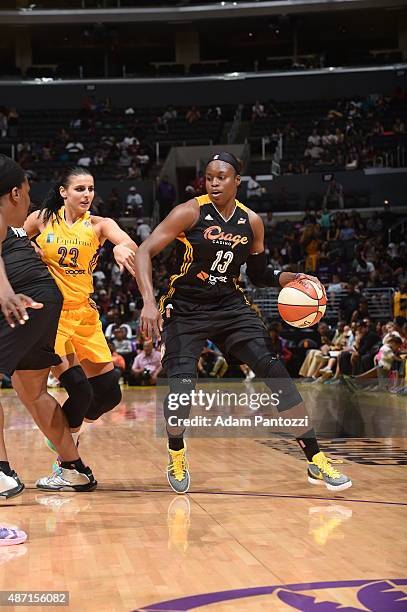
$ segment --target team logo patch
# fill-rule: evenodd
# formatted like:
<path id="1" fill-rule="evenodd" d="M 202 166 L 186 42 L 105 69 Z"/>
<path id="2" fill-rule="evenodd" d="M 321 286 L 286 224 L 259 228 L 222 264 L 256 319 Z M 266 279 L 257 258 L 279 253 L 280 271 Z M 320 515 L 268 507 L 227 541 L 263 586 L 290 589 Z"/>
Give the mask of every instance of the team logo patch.
<path id="1" fill-rule="evenodd" d="M 54 241 L 54 234 L 52 233 L 48 233 L 46 239 L 46 243 L 53 243 Z"/>
<path id="2" fill-rule="evenodd" d="M 205 271 L 201 271 L 201 272 L 197 274 L 197 278 L 205 282 L 208 278 L 209 276 Z"/>

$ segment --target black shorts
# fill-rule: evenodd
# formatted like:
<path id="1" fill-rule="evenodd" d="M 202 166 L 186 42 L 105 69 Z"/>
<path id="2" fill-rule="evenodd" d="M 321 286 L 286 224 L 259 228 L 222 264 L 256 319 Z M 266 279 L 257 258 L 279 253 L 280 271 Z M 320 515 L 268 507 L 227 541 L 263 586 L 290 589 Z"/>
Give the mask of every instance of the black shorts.
<path id="1" fill-rule="evenodd" d="M 164 313 L 164 327 L 162 335 L 162 363 L 167 377 L 175 381 L 184 376 L 196 377 L 195 365 L 191 363 L 191 359 L 197 362 L 207 339 L 213 341 L 223 353 L 229 364 L 245 363 L 255 372 L 256 376 L 274 381 L 267 385 L 274 391 L 276 387 L 281 395 L 278 411 L 284 411 L 301 403 L 302 399 L 283 362 L 275 356 L 267 329 L 256 313 L 244 302 L 230 300 L 226 303 L 210 306 L 178 300 L 171 301 L 173 307 Z"/>
<path id="2" fill-rule="evenodd" d="M 13 328 L 8 324 L 3 315 L 0 316 L 0 374 L 12 375 L 15 370 L 38 370 L 61 364 L 61 359 L 54 351 L 55 339 L 63 300 L 61 294 L 55 285 L 47 291 L 47 301 L 42 297 L 43 308 L 38 310 L 28 309 L 29 318 L 23 326 L 18 324 Z"/>
<path id="3" fill-rule="evenodd" d="M 270 343 L 268 331 L 259 317 L 238 295 L 236 300 L 230 299 L 219 304 L 199 304 L 179 299 L 171 301 L 172 308 L 166 308 L 164 314 L 164 327 L 162 335 L 163 347 L 162 345 L 163 365 L 170 357 L 184 357 L 198 359 L 207 339 L 216 344 L 227 359 L 231 360 L 235 346 L 259 337 Z"/>

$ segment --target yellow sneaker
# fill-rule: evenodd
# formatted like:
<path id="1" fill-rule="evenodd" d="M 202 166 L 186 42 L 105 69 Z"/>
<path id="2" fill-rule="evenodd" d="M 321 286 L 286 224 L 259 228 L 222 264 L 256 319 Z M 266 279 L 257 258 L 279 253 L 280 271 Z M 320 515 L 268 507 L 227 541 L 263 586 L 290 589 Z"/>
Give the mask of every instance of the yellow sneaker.
<path id="1" fill-rule="evenodd" d="M 188 464 L 186 456 L 186 445 L 184 448 L 178 451 L 175 451 L 168 448 L 169 458 L 169 463 L 167 469 L 167 478 L 171 487 L 176 493 L 181 494 L 185 493 L 189 490 L 190 482 L 190 477 L 188 469 Z"/>
<path id="2" fill-rule="evenodd" d="M 324 484 L 330 491 L 341 491 L 349 488 L 352 486 L 352 482 L 349 477 L 339 472 L 332 464 L 336 460 L 332 460 L 321 451 L 313 456 L 312 462 L 308 462 L 308 480 L 310 484 Z"/>
<path id="3" fill-rule="evenodd" d="M 182 553 L 186 552 L 188 548 L 188 535 L 190 524 L 190 504 L 188 496 L 176 496 L 172 500 L 167 512 L 168 538 L 168 548 L 171 549 L 177 550 Z"/>

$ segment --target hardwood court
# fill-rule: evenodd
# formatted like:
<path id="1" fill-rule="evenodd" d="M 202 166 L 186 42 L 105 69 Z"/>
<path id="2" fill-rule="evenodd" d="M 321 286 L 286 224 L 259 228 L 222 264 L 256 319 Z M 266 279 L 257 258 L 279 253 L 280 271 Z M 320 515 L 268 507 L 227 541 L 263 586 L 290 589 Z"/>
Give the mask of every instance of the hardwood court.
<path id="1" fill-rule="evenodd" d="M 323 448 L 332 454 L 336 450 L 344 457 L 344 469 L 354 480 L 354 487 L 335 496 L 323 487 L 312 487 L 306 480 L 305 463 L 295 443 L 284 437 L 249 439 L 191 439 L 189 443 L 192 484 L 189 496 L 176 496 L 169 490 L 165 478 L 166 457 L 165 441 L 155 438 L 155 389 L 125 390 L 123 403 L 81 438 L 81 455 L 92 467 L 100 484 L 96 492 L 79 494 L 42 492 L 34 488 L 34 480 L 50 471 L 53 458 L 31 420 L 12 391 L 0 395 L 6 412 L 6 434 L 11 462 L 28 487 L 21 496 L 1 505 L 1 524 L 17 525 L 29 534 L 25 545 L 0 548 L 0 590 L 49 590 L 70 592 L 70 609 L 77 611 L 184 610 L 248 611 L 333 610 L 342 605 L 348 610 L 402 611 L 407 609 L 407 438 L 360 437 L 323 442 Z M 304 386 L 302 392 L 313 406 L 314 417 L 319 416 L 319 425 L 329 431 L 326 418 L 336 408 L 345 415 L 335 437 L 343 436 L 355 416 L 355 400 L 339 396 L 337 387 L 318 394 L 314 388 Z M 370 427 L 379 421 L 377 415 L 394 417 L 398 425 L 397 435 L 407 435 L 398 421 L 406 412 L 406 399 L 378 393 L 359 401 L 361 410 L 370 410 Z M 326 601 L 322 609 L 316 604 Z"/>

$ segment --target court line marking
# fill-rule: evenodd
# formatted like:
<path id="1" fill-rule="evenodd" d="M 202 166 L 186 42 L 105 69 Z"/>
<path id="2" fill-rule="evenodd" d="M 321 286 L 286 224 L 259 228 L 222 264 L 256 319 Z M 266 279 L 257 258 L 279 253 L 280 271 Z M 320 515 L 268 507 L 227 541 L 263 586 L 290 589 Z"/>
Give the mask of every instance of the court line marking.
<path id="1" fill-rule="evenodd" d="M 248 492 L 226 491 L 207 491 L 194 490 L 188 493 L 192 500 L 194 495 L 216 495 L 271 498 L 282 499 L 295 499 L 335 501 L 372 504 L 402 506 L 407 507 L 407 502 L 403 502 L 346 498 L 340 496 L 332 497 L 300 495 L 278 494 L 263 492 Z M 174 495 L 173 490 L 163 489 L 133 488 L 132 489 L 116 488 L 98 488 L 93 491 L 88 493 L 141 493 L 152 493 L 169 494 Z M 46 490 L 34 487 L 26 486 L 26 491 L 33 491 L 46 493 Z M 66 493 L 77 494 L 74 491 L 59 491 L 59 493 Z"/>

